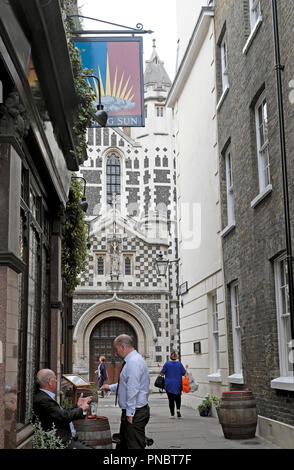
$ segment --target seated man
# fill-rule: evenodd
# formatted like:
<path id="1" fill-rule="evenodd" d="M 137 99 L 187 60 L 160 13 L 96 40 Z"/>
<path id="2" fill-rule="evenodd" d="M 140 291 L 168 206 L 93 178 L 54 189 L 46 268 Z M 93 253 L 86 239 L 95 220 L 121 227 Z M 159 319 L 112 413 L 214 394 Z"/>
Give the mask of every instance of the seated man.
<path id="1" fill-rule="evenodd" d="M 51 430 L 54 423 L 58 435 L 63 441 L 67 448 L 86 449 L 92 448 L 78 440 L 72 421 L 74 420 L 81 419 L 85 416 L 92 398 L 92 397 L 83 398 L 83 393 L 78 401 L 78 405 L 67 409 L 61 407 L 55 399 L 56 386 L 57 382 L 55 373 L 49 369 L 41 369 L 37 375 L 37 384 L 39 388 L 35 395 L 34 394 L 33 406 L 34 413 L 39 420 L 44 430 Z"/>

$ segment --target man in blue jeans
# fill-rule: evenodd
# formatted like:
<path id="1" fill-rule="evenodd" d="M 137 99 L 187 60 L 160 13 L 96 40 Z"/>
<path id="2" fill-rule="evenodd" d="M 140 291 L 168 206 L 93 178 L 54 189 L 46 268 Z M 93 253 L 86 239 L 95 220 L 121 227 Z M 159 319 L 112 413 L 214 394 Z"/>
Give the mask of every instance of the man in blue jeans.
<path id="1" fill-rule="evenodd" d="M 108 385 L 106 384 L 101 387 L 101 390 L 115 392 L 118 403 L 122 411 L 120 430 L 120 443 L 119 448 L 126 449 L 144 449 L 146 445 L 145 429 L 150 417 L 150 411 L 148 403 L 149 387 L 150 382 L 148 369 L 145 361 L 141 355 L 135 350 L 133 341 L 131 337 L 127 335 L 120 335 L 114 341 L 114 346 L 117 353 L 120 357 L 124 359 L 117 384 Z"/>

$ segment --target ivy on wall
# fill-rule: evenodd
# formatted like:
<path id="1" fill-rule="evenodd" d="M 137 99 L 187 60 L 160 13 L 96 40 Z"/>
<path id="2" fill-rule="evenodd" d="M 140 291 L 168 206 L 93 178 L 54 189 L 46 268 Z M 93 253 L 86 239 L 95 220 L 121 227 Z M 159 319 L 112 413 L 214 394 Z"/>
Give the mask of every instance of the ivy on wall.
<path id="1" fill-rule="evenodd" d="M 69 193 L 65 214 L 65 222 L 63 228 L 62 255 L 62 270 L 68 296 L 73 297 L 76 286 L 79 284 L 78 275 L 85 270 L 87 254 L 87 226 L 84 219 L 85 215 L 80 206 L 83 194 L 83 184 L 79 179 L 72 178 Z M 78 158 L 80 164 L 82 164 L 85 158 L 87 149 L 86 132 L 91 125 L 92 115 L 94 108 L 95 95 L 83 75 L 92 75 L 93 71 L 82 67 L 80 52 L 75 46 L 72 40 L 72 35 L 70 31 L 73 27 L 75 30 L 77 25 L 67 20 L 69 15 L 78 14 L 77 1 L 75 0 L 70 1 L 60 0 L 64 21 L 70 59 L 72 67 L 74 82 L 79 104 L 74 126 L 73 129 L 77 142 L 74 151 Z M 74 23 L 79 22 L 79 20 L 74 20 Z"/>
<path id="2" fill-rule="evenodd" d="M 80 180 L 73 178 L 71 180 L 71 184 L 65 214 L 65 222 L 63 226 L 62 257 L 62 269 L 68 295 L 72 297 L 75 289 L 79 282 L 78 277 L 81 272 L 85 270 L 86 259 L 87 255 L 87 226 L 84 220 L 84 213 L 81 208 L 80 205 L 83 193 L 83 184 Z"/>
<path id="3" fill-rule="evenodd" d="M 68 16 L 74 14 L 79 14 L 75 2 L 65 1 L 61 1 L 61 5 L 64 16 L 64 21 L 70 59 L 71 61 L 75 87 L 79 103 L 78 110 L 73 129 L 77 142 L 74 153 L 77 155 L 80 165 L 84 161 L 87 148 L 86 135 L 87 128 L 91 127 L 92 115 L 95 110 L 94 105 L 95 99 L 95 95 L 84 76 L 87 75 L 93 75 L 94 71 L 86 68 L 83 68 L 79 49 L 75 47 L 74 43 L 72 40 L 71 28 L 73 23 L 68 21 L 67 20 Z"/>

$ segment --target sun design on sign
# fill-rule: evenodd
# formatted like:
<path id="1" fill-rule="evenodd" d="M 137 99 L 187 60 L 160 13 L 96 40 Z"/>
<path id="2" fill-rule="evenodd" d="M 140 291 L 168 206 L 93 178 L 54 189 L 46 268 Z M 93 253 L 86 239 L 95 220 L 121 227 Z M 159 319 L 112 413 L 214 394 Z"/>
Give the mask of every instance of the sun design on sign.
<path id="1" fill-rule="evenodd" d="M 104 88 L 99 65 L 98 66 L 98 71 L 101 89 L 101 101 L 104 107 L 107 112 L 117 112 L 121 110 L 128 110 L 136 107 L 136 103 L 132 101 L 134 100 L 133 86 L 130 85 L 131 76 L 130 75 L 126 81 L 125 77 L 125 73 L 123 71 L 120 75 L 117 66 L 114 78 L 110 76 L 109 58 L 107 54 L 106 79 L 105 88 Z M 95 94 L 98 98 L 99 95 L 98 86 L 95 80 L 94 82 L 95 90 Z"/>

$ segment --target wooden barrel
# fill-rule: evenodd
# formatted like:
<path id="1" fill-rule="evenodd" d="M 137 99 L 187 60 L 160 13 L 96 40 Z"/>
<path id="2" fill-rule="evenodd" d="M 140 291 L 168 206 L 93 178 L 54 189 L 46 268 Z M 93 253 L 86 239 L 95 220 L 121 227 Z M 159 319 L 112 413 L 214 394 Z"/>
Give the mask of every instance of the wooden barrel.
<path id="1" fill-rule="evenodd" d="M 256 403 L 253 394 L 249 389 L 244 391 L 239 391 L 223 392 L 221 405 L 218 411 L 219 420 L 222 427 L 225 438 L 230 439 L 249 439 L 255 437 L 257 422 L 257 418 Z"/>
<path id="2" fill-rule="evenodd" d="M 112 438 L 108 418 L 106 417 L 97 417 L 91 419 L 87 418 L 80 420 L 75 420 L 73 423 L 78 435 L 78 439 L 83 442 L 97 449 L 112 449 Z"/>

